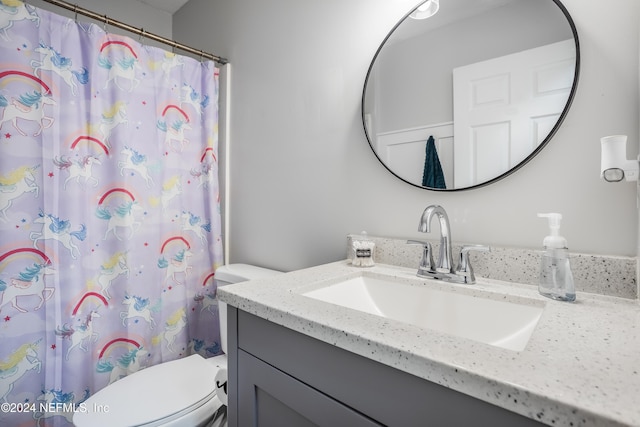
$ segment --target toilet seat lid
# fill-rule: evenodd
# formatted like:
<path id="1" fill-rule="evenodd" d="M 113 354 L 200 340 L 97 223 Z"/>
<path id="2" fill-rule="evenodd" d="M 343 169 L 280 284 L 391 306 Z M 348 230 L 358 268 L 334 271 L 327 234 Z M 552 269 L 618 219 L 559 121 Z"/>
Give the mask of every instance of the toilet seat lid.
<path id="1" fill-rule="evenodd" d="M 199 406 L 215 396 L 215 377 L 218 367 L 196 354 L 188 357 L 156 365 L 140 371 L 121 379 L 99 391 L 84 402 L 85 411 L 76 412 L 73 419 L 75 425 L 96 427 L 103 426 L 133 426 L 146 424 L 172 416 L 193 406 Z M 108 412 L 99 410 L 108 408 Z"/>

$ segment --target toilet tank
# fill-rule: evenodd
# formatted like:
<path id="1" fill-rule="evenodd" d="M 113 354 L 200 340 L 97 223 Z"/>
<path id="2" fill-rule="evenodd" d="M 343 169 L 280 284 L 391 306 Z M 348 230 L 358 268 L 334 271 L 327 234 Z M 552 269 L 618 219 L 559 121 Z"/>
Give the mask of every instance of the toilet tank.
<path id="1" fill-rule="evenodd" d="M 216 269 L 214 276 L 214 282 L 216 285 L 216 289 L 219 287 L 251 280 L 269 277 L 283 273 L 278 271 L 264 268 L 247 264 L 227 264 Z M 219 311 L 220 333 L 222 350 L 226 355 L 227 351 L 227 304 L 220 301 L 218 305 Z"/>

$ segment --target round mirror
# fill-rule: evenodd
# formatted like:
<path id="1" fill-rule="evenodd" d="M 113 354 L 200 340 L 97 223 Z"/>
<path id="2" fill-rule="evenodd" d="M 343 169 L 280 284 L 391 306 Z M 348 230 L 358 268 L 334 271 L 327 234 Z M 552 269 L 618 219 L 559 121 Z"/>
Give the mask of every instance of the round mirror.
<path id="1" fill-rule="evenodd" d="M 369 144 L 380 161 L 394 175 L 412 185 L 433 190 L 460 190 L 483 186 L 501 179 L 524 165 L 548 143 L 563 121 L 576 91 L 579 71 L 579 44 L 575 26 L 568 12 L 559 0 L 428 0 L 411 11 L 394 27 L 376 52 L 366 77 L 362 100 L 362 119 Z M 435 14 L 421 12 L 435 9 Z"/>

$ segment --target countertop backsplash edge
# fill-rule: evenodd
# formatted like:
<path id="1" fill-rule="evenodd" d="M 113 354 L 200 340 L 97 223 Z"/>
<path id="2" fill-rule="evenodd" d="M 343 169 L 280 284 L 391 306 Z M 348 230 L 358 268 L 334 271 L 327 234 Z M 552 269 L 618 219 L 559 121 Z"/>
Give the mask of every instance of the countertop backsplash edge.
<path id="1" fill-rule="evenodd" d="M 583 254 L 570 252 L 571 267 L 577 292 L 585 292 L 629 299 L 638 299 L 637 275 L 638 271 L 638 259 L 633 257 Z M 491 252 L 471 252 L 470 257 L 473 268 L 477 277 L 533 285 L 537 285 L 538 281 L 542 249 L 515 248 L 491 246 Z M 376 263 L 386 264 L 417 269 L 422 255 L 422 248 L 418 245 L 407 244 L 407 239 L 366 236 L 375 243 L 374 258 Z M 358 236 L 350 234 L 347 237 L 347 258 L 351 259 L 351 239 Z M 463 245 L 454 242 L 453 251 L 457 264 L 457 255 Z M 439 242 L 431 240 L 435 260 L 437 258 Z"/>

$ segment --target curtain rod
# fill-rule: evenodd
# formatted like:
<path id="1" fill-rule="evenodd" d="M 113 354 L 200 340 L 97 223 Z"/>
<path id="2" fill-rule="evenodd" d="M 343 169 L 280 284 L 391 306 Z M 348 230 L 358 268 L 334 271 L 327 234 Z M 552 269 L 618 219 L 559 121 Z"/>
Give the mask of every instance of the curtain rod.
<path id="1" fill-rule="evenodd" d="M 110 25 L 130 32 L 140 36 L 143 38 L 147 38 L 182 50 L 216 62 L 222 65 L 229 63 L 227 59 L 191 47 L 152 33 L 146 32 L 144 29 L 135 27 L 114 19 L 110 18 L 106 15 L 101 15 L 92 11 L 61 0 L 43 0 L 43 1 L 68 10 L 102 22 L 106 25 Z"/>

